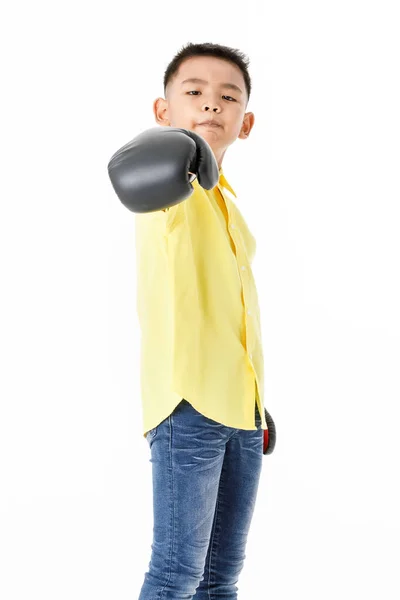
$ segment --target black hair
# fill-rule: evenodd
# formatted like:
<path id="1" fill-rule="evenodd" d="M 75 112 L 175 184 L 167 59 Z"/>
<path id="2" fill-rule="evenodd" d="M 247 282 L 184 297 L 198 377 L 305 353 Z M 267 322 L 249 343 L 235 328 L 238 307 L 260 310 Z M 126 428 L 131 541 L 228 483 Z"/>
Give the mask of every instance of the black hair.
<path id="1" fill-rule="evenodd" d="M 244 80 L 247 93 L 247 104 L 249 100 L 251 91 L 251 79 L 248 71 L 249 59 L 244 53 L 236 49 L 219 44 L 209 43 L 189 43 L 181 47 L 181 48 L 168 65 L 165 71 L 163 80 L 164 94 L 165 95 L 167 85 L 176 75 L 182 62 L 187 59 L 194 56 L 211 56 L 229 61 L 239 67 L 243 75 Z"/>

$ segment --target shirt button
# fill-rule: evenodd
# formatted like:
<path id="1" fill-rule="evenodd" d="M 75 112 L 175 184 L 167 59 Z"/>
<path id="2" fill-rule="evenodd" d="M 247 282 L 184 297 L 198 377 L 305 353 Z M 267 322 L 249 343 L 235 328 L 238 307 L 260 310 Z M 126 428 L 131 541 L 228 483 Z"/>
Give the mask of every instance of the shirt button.
<path id="1" fill-rule="evenodd" d="M 233 224 L 231 224 L 231 228 L 234 229 L 235 227 L 235 225 Z"/>
<path id="2" fill-rule="evenodd" d="M 245 270 L 246 268 L 243 264 L 241 267 L 242 270 Z"/>
<path id="3" fill-rule="evenodd" d="M 251 315 L 251 311 L 249 309 L 247 312 L 248 315 Z"/>

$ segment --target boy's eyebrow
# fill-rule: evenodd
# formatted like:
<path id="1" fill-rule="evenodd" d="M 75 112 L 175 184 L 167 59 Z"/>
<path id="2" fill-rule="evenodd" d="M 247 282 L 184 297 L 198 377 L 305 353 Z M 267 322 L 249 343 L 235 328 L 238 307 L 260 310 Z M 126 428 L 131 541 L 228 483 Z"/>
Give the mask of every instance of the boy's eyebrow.
<path id="1" fill-rule="evenodd" d="M 202 79 L 198 78 L 188 78 L 181 82 L 181 85 L 183 85 L 190 82 L 190 83 L 194 83 L 207 84 L 208 82 Z M 231 83 L 224 83 L 219 87 L 222 87 L 232 89 L 241 94 L 243 93 L 241 89 L 235 84 Z"/>

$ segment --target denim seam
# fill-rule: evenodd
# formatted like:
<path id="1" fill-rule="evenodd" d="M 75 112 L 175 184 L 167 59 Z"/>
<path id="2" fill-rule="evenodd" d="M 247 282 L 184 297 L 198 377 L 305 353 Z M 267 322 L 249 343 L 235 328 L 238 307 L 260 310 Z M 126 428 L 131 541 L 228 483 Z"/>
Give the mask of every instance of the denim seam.
<path id="1" fill-rule="evenodd" d="M 224 483 L 224 467 L 222 463 L 220 479 L 218 488 L 216 505 L 215 514 L 215 519 L 212 532 L 210 541 L 211 545 L 209 563 L 208 595 L 209 596 L 209 600 L 213 600 L 210 590 L 211 584 L 211 574 L 215 566 L 215 558 L 216 546 L 215 542 L 218 538 L 219 511 L 220 498 L 220 494 L 223 495 Z"/>
<path id="2" fill-rule="evenodd" d="M 159 600 L 161 600 L 165 591 L 166 587 L 171 579 L 172 567 L 173 544 L 175 537 L 175 520 L 174 501 L 175 503 L 174 494 L 172 459 L 172 415 L 168 416 L 169 428 L 169 454 L 170 462 L 169 466 L 170 476 L 171 506 L 171 511 L 170 526 L 171 536 L 170 543 L 169 562 L 170 568 L 167 581 L 166 582 L 160 593 Z"/>

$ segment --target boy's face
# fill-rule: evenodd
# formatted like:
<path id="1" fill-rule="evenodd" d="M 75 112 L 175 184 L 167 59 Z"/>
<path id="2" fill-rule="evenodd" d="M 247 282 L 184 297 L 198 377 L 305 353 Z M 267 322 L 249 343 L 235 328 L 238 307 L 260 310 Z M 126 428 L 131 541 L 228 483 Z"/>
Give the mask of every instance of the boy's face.
<path id="1" fill-rule="evenodd" d="M 235 65 L 222 59 L 208 56 L 197 56 L 186 59 L 181 65 L 173 80 L 168 84 L 166 92 L 166 99 L 158 98 L 154 101 L 153 109 L 157 124 L 161 125 L 188 129 L 202 136 L 210 144 L 220 168 L 226 149 L 238 138 L 243 139 L 247 138 L 254 124 L 254 114 L 250 112 L 246 113 L 247 94 L 243 76 L 241 70 Z M 201 125 L 200 123 L 206 119 L 215 120 L 220 126 Z M 183 82 L 190 78 L 198 78 L 205 82 Z M 235 84 L 241 91 L 224 86 L 226 83 Z"/>

